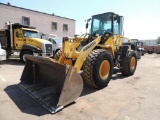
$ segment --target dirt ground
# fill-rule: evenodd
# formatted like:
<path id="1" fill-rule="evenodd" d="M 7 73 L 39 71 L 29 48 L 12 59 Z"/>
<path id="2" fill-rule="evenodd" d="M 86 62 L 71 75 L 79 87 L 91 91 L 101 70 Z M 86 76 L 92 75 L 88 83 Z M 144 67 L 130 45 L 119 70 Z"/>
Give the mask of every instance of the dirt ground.
<path id="1" fill-rule="evenodd" d="M 36 102 L 20 89 L 16 86 L 20 81 L 20 77 L 23 69 L 25 65 L 17 60 L 19 59 L 11 59 L 3 62 L 0 66 L 0 120 L 52 120 L 98 120 L 160 120 L 160 54 L 146 54 L 138 61 L 137 70 L 133 76 L 127 77 L 122 76 L 120 72 L 116 68 L 112 78 L 112 79 L 107 87 L 101 90 L 96 90 L 92 88 L 85 85 L 82 93 L 80 97 L 74 103 L 69 105 L 57 113 L 55 114 L 50 114 L 49 112 Z"/>

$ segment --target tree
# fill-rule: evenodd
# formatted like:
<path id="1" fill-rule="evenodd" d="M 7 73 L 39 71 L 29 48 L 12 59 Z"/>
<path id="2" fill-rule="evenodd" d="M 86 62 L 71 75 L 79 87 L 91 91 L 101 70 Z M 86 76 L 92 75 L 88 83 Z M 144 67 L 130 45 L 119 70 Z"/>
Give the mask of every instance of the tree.
<path id="1" fill-rule="evenodd" d="M 157 39 L 157 43 L 160 44 L 160 35 Z"/>

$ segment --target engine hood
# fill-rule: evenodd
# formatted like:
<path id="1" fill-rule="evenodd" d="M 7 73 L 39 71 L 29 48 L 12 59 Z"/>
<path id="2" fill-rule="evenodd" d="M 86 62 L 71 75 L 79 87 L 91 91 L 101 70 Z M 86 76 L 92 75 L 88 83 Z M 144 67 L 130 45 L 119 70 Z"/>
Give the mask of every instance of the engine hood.
<path id="1" fill-rule="evenodd" d="M 40 43 L 44 42 L 43 43 L 53 44 L 49 41 L 44 39 L 36 38 L 29 38 L 28 37 L 29 41 L 35 41 Z"/>
<path id="2" fill-rule="evenodd" d="M 57 47 L 60 48 L 62 48 L 62 43 L 57 43 Z"/>

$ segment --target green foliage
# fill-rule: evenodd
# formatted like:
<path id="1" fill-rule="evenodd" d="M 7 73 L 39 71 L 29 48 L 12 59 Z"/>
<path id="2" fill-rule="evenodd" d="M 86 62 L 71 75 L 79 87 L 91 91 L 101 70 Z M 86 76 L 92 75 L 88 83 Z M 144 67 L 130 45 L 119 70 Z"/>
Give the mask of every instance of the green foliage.
<path id="1" fill-rule="evenodd" d="M 160 35 L 157 39 L 157 43 L 160 44 Z"/>

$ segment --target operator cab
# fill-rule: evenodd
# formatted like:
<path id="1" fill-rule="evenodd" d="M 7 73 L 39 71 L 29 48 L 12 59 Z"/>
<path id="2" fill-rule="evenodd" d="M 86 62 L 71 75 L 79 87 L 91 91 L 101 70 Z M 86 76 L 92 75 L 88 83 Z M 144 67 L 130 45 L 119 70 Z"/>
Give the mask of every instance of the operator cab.
<path id="1" fill-rule="evenodd" d="M 90 34 L 88 40 L 86 41 L 82 41 L 80 47 L 78 48 L 78 52 L 79 51 L 86 45 L 90 42 L 94 40 L 97 36 L 102 36 L 100 44 L 104 44 L 107 39 L 108 38 L 112 35 L 123 35 L 123 16 L 119 16 L 119 15 L 112 12 L 108 12 L 106 13 L 94 15 L 93 14 L 92 19 L 91 18 L 87 20 L 86 27 L 87 30 L 88 26 L 88 22 L 90 22 L 90 20 L 92 20 L 91 24 Z"/>
<path id="2" fill-rule="evenodd" d="M 119 16 L 119 15 L 112 12 L 108 12 L 106 13 L 95 15 L 92 16 L 91 31 L 91 36 L 95 36 L 97 34 L 102 35 L 106 34 L 121 35 L 123 34 L 123 16 Z"/>

